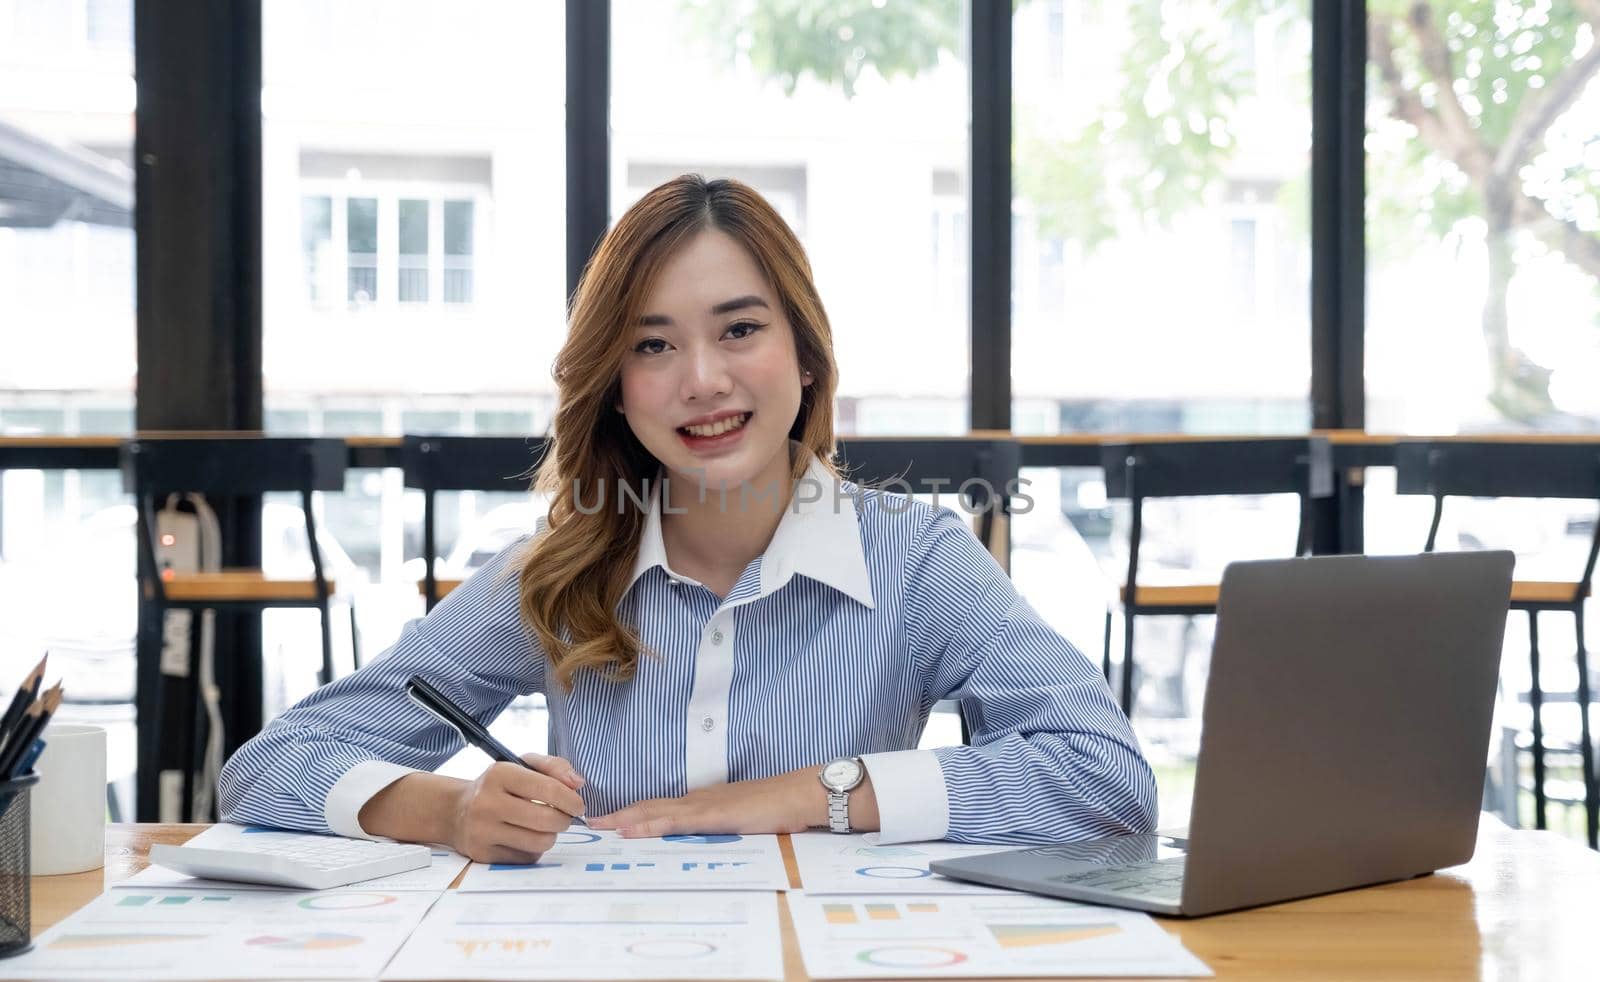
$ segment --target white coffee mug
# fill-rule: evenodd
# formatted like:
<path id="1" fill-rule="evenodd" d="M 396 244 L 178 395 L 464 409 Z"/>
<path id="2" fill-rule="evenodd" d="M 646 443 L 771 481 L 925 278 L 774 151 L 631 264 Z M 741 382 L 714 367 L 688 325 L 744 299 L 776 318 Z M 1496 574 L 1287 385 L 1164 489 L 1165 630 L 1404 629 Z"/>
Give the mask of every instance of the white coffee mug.
<path id="1" fill-rule="evenodd" d="M 30 792 L 30 823 L 31 873 L 37 875 L 79 873 L 103 866 L 106 805 L 106 732 L 102 727 L 63 723 L 50 723 L 41 734 L 47 746 L 34 766 L 41 779 Z"/>

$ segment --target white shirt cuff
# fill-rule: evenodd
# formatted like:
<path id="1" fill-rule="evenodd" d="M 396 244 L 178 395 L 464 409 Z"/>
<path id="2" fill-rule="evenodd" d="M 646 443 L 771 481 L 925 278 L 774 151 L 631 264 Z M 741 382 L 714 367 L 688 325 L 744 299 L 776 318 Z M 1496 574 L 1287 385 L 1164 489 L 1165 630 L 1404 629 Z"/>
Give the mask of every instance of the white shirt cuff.
<path id="1" fill-rule="evenodd" d="M 397 780 L 410 774 L 421 771 L 385 761 L 364 761 L 353 766 L 334 784 L 325 801 L 324 816 L 330 829 L 337 835 L 383 841 L 381 837 L 363 831 L 358 819 L 360 811 L 371 798 Z"/>
<path id="2" fill-rule="evenodd" d="M 871 779 L 877 802 L 880 823 L 879 840 L 883 844 L 942 840 L 948 832 L 949 811 L 945 778 L 938 758 L 932 750 L 908 750 L 862 755 L 862 760 Z"/>

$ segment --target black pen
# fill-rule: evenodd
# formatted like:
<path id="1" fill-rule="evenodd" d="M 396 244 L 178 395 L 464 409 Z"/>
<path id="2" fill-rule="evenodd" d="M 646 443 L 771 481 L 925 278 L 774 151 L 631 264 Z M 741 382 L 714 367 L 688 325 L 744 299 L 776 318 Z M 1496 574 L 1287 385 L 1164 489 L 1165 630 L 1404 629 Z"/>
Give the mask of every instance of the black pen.
<path id="1" fill-rule="evenodd" d="M 487 729 L 420 676 L 413 675 L 406 683 L 406 691 L 409 697 L 421 707 L 457 730 L 468 743 L 476 747 L 495 760 L 520 765 L 536 773 L 540 772 L 493 737 Z M 534 799 L 535 803 L 542 804 L 560 811 L 565 811 L 550 802 Z M 570 816 L 577 824 L 584 824 L 582 816 Z"/>

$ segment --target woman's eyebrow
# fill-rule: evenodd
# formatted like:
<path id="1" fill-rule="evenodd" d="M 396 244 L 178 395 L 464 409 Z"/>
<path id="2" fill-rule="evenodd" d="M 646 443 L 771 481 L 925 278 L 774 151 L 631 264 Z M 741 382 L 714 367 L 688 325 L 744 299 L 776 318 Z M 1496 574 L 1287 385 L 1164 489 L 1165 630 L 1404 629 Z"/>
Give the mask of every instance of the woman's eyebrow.
<path id="1" fill-rule="evenodd" d="M 710 314 L 716 316 L 752 307 L 770 308 L 765 300 L 755 295 L 746 295 L 718 303 L 710 308 Z M 639 321 L 640 327 L 661 326 L 669 326 L 674 323 L 670 317 L 660 314 L 645 314 Z"/>

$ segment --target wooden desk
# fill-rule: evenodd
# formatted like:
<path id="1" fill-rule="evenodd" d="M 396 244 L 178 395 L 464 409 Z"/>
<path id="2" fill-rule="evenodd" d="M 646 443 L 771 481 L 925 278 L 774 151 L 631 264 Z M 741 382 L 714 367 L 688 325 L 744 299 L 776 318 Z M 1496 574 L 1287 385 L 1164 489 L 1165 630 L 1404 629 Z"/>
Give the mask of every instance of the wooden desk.
<path id="1" fill-rule="evenodd" d="M 1191 921 L 1157 919 L 1223 979 L 1539 979 L 1593 979 L 1597 970 L 1596 928 L 1600 923 L 1600 855 L 1547 832 L 1510 831 L 1485 819 L 1474 861 L 1430 877 Z M 151 842 L 181 843 L 205 827 L 197 825 L 115 825 L 108 827 L 105 870 L 32 880 L 35 935 L 91 900 L 107 886 L 142 869 Z M 786 907 L 781 912 L 787 980 L 797 982 L 806 979 Z M 796 881 L 793 853 L 783 842 L 792 883 Z"/>

